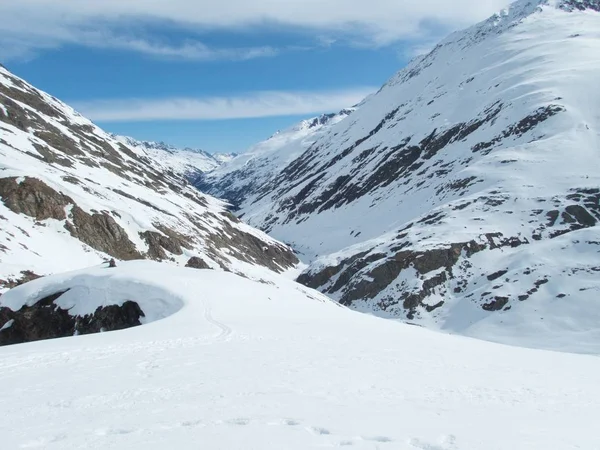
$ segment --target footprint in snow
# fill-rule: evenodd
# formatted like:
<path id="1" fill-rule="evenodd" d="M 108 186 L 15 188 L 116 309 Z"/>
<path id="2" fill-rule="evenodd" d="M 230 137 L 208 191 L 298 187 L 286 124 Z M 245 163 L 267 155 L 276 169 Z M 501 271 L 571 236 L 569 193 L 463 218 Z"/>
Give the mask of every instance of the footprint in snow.
<path id="1" fill-rule="evenodd" d="M 324 428 L 320 427 L 308 427 L 307 430 L 311 433 L 317 435 L 330 435 L 331 433 L 330 431 Z"/>
<path id="2" fill-rule="evenodd" d="M 456 436 L 451 435 L 441 437 L 437 444 L 433 444 L 422 441 L 418 439 L 410 439 L 409 444 L 417 449 L 422 450 L 452 450 L 456 449 Z"/>
<path id="3" fill-rule="evenodd" d="M 393 442 L 393 439 L 383 436 L 374 436 L 372 437 L 362 437 L 363 440 L 368 441 L 382 443 L 388 443 Z"/>
<path id="4" fill-rule="evenodd" d="M 228 424 L 230 425 L 245 426 L 249 424 L 250 422 L 250 420 L 246 418 L 235 418 L 237 419 L 232 419 L 227 421 Z"/>

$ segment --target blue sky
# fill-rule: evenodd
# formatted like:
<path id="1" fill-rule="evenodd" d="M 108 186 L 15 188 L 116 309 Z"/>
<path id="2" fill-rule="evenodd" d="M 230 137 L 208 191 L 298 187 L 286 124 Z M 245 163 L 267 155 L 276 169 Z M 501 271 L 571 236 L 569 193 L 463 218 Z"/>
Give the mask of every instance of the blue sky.
<path id="1" fill-rule="evenodd" d="M 415 55 L 426 50 L 447 33 L 483 19 L 507 2 L 503 0 L 410 0 L 328 0 L 253 0 L 158 0 L 150 3 L 142 0 L 92 0 L 73 2 L 69 0 L 22 0 L 15 2 L 0 1 L 0 62 L 16 74 L 74 106 L 106 130 L 140 139 L 165 141 L 174 145 L 202 148 L 211 152 L 238 152 L 301 119 L 351 106 L 376 89 Z"/>

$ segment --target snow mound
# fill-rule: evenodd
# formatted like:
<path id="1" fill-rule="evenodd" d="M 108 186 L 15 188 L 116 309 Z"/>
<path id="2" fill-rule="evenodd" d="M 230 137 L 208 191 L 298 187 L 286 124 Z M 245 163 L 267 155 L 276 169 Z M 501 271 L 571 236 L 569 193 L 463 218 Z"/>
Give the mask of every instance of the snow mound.
<path id="1" fill-rule="evenodd" d="M 107 268 L 106 265 L 44 277 L 16 287 L 0 297 L 0 305 L 16 311 L 25 306 L 32 306 L 42 299 L 61 292 L 66 292 L 53 302 L 62 309 L 68 309 L 71 316 L 83 316 L 94 313 L 98 308 L 114 305 L 121 306 L 127 301 L 136 302 L 145 314 L 142 323 L 148 323 L 165 318 L 179 311 L 184 306 L 184 300 L 163 287 L 158 281 L 164 276 L 165 268 L 160 265 L 139 261 L 120 264 L 118 268 Z"/>
<path id="2" fill-rule="evenodd" d="M 40 300 L 64 291 L 54 302 L 59 308 L 69 310 L 69 315 L 82 317 L 93 313 L 99 308 L 115 305 L 121 306 L 128 301 L 136 302 L 146 316 L 140 321 L 145 324 L 164 319 L 183 310 L 192 315 L 199 307 L 202 311 L 206 299 L 217 299 L 223 295 L 223 290 L 228 289 L 238 294 L 248 291 L 258 293 L 261 286 L 290 285 L 298 292 L 324 303 L 339 306 L 326 297 L 285 278 L 260 270 L 243 277 L 234 274 L 212 270 L 202 270 L 173 266 L 168 264 L 142 260 L 119 263 L 116 268 L 109 268 L 105 265 L 43 277 L 12 289 L 0 297 L 0 307 L 7 307 L 16 312 L 25 306 L 32 306 Z M 253 307 L 249 301 L 245 306 Z M 299 301 L 303 302 L 306 297 L 301 297 Z M 255 277 L 254 281 L 246 276 Z"/>

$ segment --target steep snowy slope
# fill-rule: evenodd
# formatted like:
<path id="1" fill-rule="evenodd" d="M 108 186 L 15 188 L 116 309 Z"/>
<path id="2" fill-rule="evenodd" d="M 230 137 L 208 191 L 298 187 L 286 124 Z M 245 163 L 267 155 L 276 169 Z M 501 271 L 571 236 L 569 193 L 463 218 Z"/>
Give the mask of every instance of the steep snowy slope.
<path id="1" fill-rule="evenodd" d="M 313 292 L 274 275 L 261 284 L 224 272 L 190 270 L 149 262 L 128 262 L 115 269 L 96 268 L 70 275 L 51 277 L 16 289 L 2 298 L 14 306 L 32 299 L 36 291 L 81 286 L 104 289 L 108 303 L 131 299 L 139 302 L 154 319 L 163 318 L 129 330 L 39 342 L 0 348 L 0 429 L 3 449 L 36 448 L 46 449 L 176 450 L 301 450 L 338 447 L 367 450 L 500 450 L 597 449 L 596 421 L 600 413 L 600 358 L 509 347 L 456 336 L 446 335 L 350 311 Z M 90 300 L 98 302 L 92 290 L 80 289 L 80 307 Z"/>
<path id="2" fill-rule="evenodd" d="M 354 108 L 343 110 L 336 114 L 326 114 L 303 121 L 288 129 L 278 132 L 265 141 L 259 143 L 240 155 L 228 161 L 217 169 L 199 176 L 194 184 L 202 191 L 227 199 L 235 207 L 255 195 L 285 167 L 302 154 L 330 127 L 344 119 L 354 111 Z"/>
<path id="3" fill-rule="evenodd" d="M 139 152 L 145 154 L 160 164 L 161 168 L 166 171 L 170 170 L 176 174 L 185 177 L 190 180 L 196 179 L 201 173 L 213 171 L 222 164 L 234 158 L 231 154 L 216 154 L 212 155 L 202 150 L 198 149 L 186 148 L 180 149 L 162 142 L 158 142 L 140 141 L 129 137 L 110 135 L 117 141 L 131 148 L 135 148 Z"/>
<path id="4" fill-rule="evenodd" d="M 490 19 L 447 38 L 428 55 L 417 58 L 368 99 L 349 117 L 325 130 L 307 150 L 241 203 L 240 213 L 250 223 L 295 246 L 312 265 L 300 280 L 355 308 L 485 338 L 498 339 L 492 328 L 505 327 L 504 341 L 513 341 L 522 329 L 533 336 L 541 330 L 553 330 L 557 336 L 566 330 L 593 334 L 597 331 L 600 258 L 600 173 L 600 93 L 596 87 L 600 74 L 600 0 L 520 0 Z M 215 194 L 239 200 L 217 184 Z"/>
<path id="5" fill-rule="evenodd" d="M 29 271 L 43 274 L 78 268 L 97 263 L 110 256 L 123 260 L 146 258 L 173 261 L 185 265 L 193 256 L 192 265 L 232 269 L 241 261 L 281 271 L 294 265 L 298 261 L 288 248 L 238 220 L 227 212 L 222 202 L 200 193 L 171 171 L 166 173 L 163 166 L 138 147 L 130 147 L 116 140 L 58 100 L 34 88 L 0 66 L 0 281 L 0 290 L 22 277 L 31 278 Z"/>

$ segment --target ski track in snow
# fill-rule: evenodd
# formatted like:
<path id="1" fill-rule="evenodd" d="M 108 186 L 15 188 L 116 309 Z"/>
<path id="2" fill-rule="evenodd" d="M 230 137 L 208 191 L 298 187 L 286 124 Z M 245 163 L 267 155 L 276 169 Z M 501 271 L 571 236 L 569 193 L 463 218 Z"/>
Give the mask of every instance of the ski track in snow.
<path id="1" fill-rule="evenodd" d="M 219 334 L 215 336 L 214 341 L 225 341 L 229 340 L 232 333 L 232 329 L 223 323 L 218 321 L 213 318 L 212 313 L 212 308 L 209 302 L 203 299 L 204 309 L 204 319 L 209 323 L 219 329 Z"/>
<path id="2" fill-rule="evenodd" d="M 175 268 L 152 262 L 121 263 L 111 276 L 119 279 L 123 291 L 129 278 L 133 294 L 140 295 L 140 288 L 171 290 L 167 302 L 181 299 L 183 305 L 169 316 L 132 329 L 0 348 L 0 384 L 2 391 L 0 426 L 2 448 L 85 449 L 289 449 L 334 448 L 424 450 L 500 450 L 595 449 L 595 420 L 600 414 L 600 388 L 597 383 L 600 361 L 597 357 L 511 347 L 435 332 L 353 312 L 276 275 L 264 284 L 226 273 Z M 65 286 L 67 274 L 39 280 L 37 286 Z M 90 269 L 89 277 L 99 276 L 98 284 L 111 286 L 97 269 Z M 25 296 L 33 290 L 24 286 L 11 292 Z M 72 278 L 81 279 L 81 270 Z"/>

